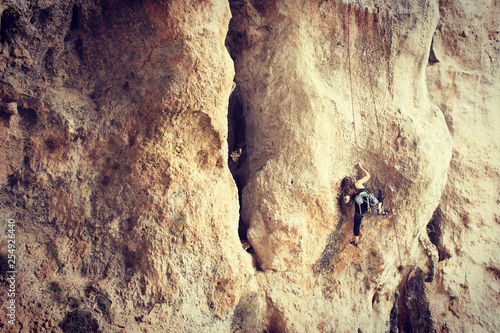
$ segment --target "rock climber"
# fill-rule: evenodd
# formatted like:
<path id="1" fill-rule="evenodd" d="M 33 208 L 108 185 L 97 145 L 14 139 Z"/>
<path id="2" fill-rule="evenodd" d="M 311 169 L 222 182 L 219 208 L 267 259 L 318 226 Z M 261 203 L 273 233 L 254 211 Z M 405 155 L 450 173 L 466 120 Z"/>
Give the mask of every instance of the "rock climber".
<path id="1" fill-rule="evenodd" d="M 362 178 L 356 181 L 350 177 L 345 177 L 342 181 L 341 185 L 342 195 L 344 199 L 344 203 L 352 205 L 354 202 L 355 206 L 354 225 L 353 232 L 355 238 L 350 240 L 350 244 L 358 247 L 361 223 L 364 216 L 369 210 L 376 209 L 377 215 L 387 215 L 388 213 L 382 210 L 383 199 L 382 190 L 378 189 L 374 190 L 370 195 L 365 189 L 364 185 L 371 177 L 369 173 L 364 169 L 359 162 L 358 166 L 364 175 Z"/>

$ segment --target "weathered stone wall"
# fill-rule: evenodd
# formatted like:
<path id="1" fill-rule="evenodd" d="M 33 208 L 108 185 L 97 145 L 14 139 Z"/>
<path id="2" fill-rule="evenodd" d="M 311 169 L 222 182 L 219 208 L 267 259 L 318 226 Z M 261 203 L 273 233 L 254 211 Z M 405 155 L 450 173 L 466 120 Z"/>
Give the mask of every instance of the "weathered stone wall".
<path id="1" fill-rule="evenodd" d="M 18 328 L 28 331 L 38 331 L 44 326 L 57 331 L 60 322 L 67 329 L 90 314 L 88 332 L 95 318 L 102 331 L 111 332 L 123 328 L 127 331 L 199 330 L 219 332 L 229 330 L 231 315 L 247 277 L 253 271 L 250 256 L 242 249 L 238 236 L 238 210 L 237 191 L 227 165 L 227 107 L 233 86 L 234 68 L 224 43 L 230 16 L 229 3 L 218 1 L 111 1 L 10 1 L 2 3 L 2 27 L 0 95 L 2 99 L 2 175 L 1 206 L 2 218 L 16 219 L 18 243 Z M 7 328 L 3 311 L 1 324 Z M 71 307 L 72 299 L 81 304 Z M 2 252 L 7 242 L 2 237 Z"/>
<path id="2" fill-rule="evenodd" d="M 405 277 L 414 265 L 421 265 L 430 274 L 433 249 L 423 249 L 421 238 L 427 238 L 425 228 L 440 200 L 452 151 L 452 143 L 442 112 L 428 101 L 425 73 L 432 39 L 439 17 L 437 2 L 427 1 L 406 6 L 399 3 L 375 2 L 364 3 L 292 1 L 240 1 L 233 4 L 233 20 L 230 25 L 229 43 L 235 61 L 236 82 L 240 86 L 246 125 L 249 180 L 243 191 L 242 219 L 248 226 L 248 238 L 263 272 L 257 272 L 257 278 L 269 305 L 268 320 L 277 331 L 304 332 L 312 328 L 325 332 L 366 330 L 379 332 L 389 330 L 389 315 L 395 301 L 394 293 L 403 276 L 397 269 L 400 264 L 392 218 L 366 217 L 359 250 L 349 245 L 353 224 L 352 212 L 341 213 L 337 198 L 340 180 L 347 175 L 355 176 L 357 155 L 353 130 L 348 57 L 350 50 L 353 86 L 354 112 L 360 159 L 373 176 L 368 186 L 372 189 L 379 187 L 385 190 L 386 170 L 393 201 L 393 207 Z M 385 154 L 384 162 L 379 143 L 375 111 L 378 115 Z M 372 85 L 375 97 L 375 110 L 371 93 Z"/>
<path id="3" fill-rule="evenodd" d="M 430 331 L 467 332 L 498 331 L 498 229 L 499 153 L 496 115 L 499 107 L 499 3 L 488 0 L 473 5 L 463 1 L 219 0 L 131 0 L 5 1 L 0 4 L 0 215 L 16 220 L 18 305 L 15 331 L 71 331 L 77 324 L 86 331 L 122 332 L 357 332 Z M 357 176 L 357 156 L 372 175 L 368 189 L 381 188 L 390 199 L 391 216 L 365 216 L 359 249 L 352 246 L 353 209 L 339 205 L 339 184 L 344 175 Z M 0 308 L 0 327 L 7 328 L 6 308 Z M 7 237 L 0 238 L 0 253 L 5 254 Z M 0 288 L 1 299 L 7 299 L 6 288 Z M 357 147 L 352 127 L 355 118 Z"/>
<path id="4" fill-rule="evenodd" d="M 448 172 L 448 178 L 433 225 L 439 234 L 435 241 L 440 253 L 436 282 L 428 289 L 437 330 L 448 326 L 450 332 L 494 332 L 500 330 L 500 324 L 496 311 L 498 307 L 500 286 L 499 275 L 500 252 L 498 247 L 500 227 L 498 194 L 500 190 L 499 120 L 500 88 L 499 54 L 500 46 L 500 9 L 497 1 L 485 1 L 479 4 L 474 4 L 464 1 L 440 1 L 440 21 L 433 39 L 433 50 L 437 62 L 427 68 L 427 81 L 432 102 L 443 111 L 450 132 L 453 138 L 453 155 Z"/>

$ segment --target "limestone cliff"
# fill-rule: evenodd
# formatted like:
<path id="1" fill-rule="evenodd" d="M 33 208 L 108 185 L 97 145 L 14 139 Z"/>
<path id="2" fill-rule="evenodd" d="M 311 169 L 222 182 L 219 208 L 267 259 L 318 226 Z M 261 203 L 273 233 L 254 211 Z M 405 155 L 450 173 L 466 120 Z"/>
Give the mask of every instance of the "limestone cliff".
<path id="1" fill-rule="evenodd" d="M 473 5 L 465 1 L 189 0 L 63 0 L 41 1 L 8 0 L 0 4 L 0 212 L 5 228 L 0 240 L 2 277 L 7 287 L 8 220 L 15 221 L 16 323 L 10 326 L 7 306 L 0 308 L 0 328 L 25 332 L 411 332 L 499 332 L 496 310 L 499 304 L 500 276 L 498 203 L 500 166 L 498 120 L 500 78 L 499 61 L 500 3 L 488 0 Z M 349 244 L 353 226 L 353 211 L 339 200 L 340 179 L 357 175 L 357 157 L 373 176 L 367 187 L 384 189 L 389 216 L 365 216 L 359 249 Z M 9 299 L 8 288 L 0 288 L 1 299 Z"/>
<path id="2" fill-rule="evenodd" d="M 233 88 L 234 68 L 224 44 L 230 17 L 229 5 L 223 2 L 147 1 L 42 1 L 38 2 L 13 2 L 3 7 L 2 81 L 1 94 L 5 109 L 2 119 L 2 152 L 9 157 L 3 162 L 2 216 L 16 220 L 18 244 L 18 327 L 32 331 L 46 326 L 50 330 L 70 330 L 82 322 L 92 326 L 95 320 L 103 333 L 118 330 L 132 331 L 193 330 L 206 326 L 212 331 L 224 330 L 252 269 L 249 255 L 242 249 L 238 234 L 238 208 L 237 191 L 227 165 L 227 113 L 229 96 Z M 18 16 L 9 22 L 8 11 Z M 2 325 L 8 326 L 2 315 Z"/>
<path id="3" fill-rule="evenodd" d="M 494 309 L 498 309 L 500 284 L 499 265 L 500 261 L 499 240 L 499 230 L 500 152 L 499 140 L 500 80 L 499 60 L 500 42 L 500 10 L 498 2 L 488 1 L 476 6 L 464 1 L 441 1 L 440 6 L 440 20 L 433 39 L 434 64 L 428 67 L 426 72 L 431 101 L 441 109 L 453 139 L 453 155 L 448 171 L 448 180 L 438 207 L 429 226 L 431 238 L 439 250 L 439 261 L 436 280 L 429 290 L 431 305 L 438 329 L 448 325 L 450 332 L 498 332 L 500 324 Z"/>

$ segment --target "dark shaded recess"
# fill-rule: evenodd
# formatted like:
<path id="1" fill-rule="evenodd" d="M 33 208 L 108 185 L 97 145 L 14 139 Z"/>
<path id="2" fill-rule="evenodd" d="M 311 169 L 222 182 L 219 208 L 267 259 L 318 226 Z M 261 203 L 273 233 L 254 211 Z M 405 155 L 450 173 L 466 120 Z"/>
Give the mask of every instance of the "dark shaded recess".
<path id="1" fill-rule="evenodd" d="M 5 126 L 9 128 L 10 120 L 11 117 L 13 115 L 9 113 L 2 110 L 0 110 L 0 119 L 1 119 L 5 122 Z"/>
<path id="2" fill-rule="evenodd" d="M 269 321 L 269 325 L 267 330 L 264 330 L 264 332 L 271 333 L 285 333 L 286 331 L 286 325 L 283 317 L 279 311 L 275 309 L 273 312 Z"/>
<path id="3" fill-rule="evenodd" d="M 425 293 L 425 288 L 424 275 L 421 269 L 417 268 L 416 270 L 411 269 L 403 278 L 398 287 L 395 304 L 391 313 L 391 332 L 410 333 L 431 333 L 436 331 L 433 328 L 433 322 L 429 306 L 429 302 Z M 393 326 L 394 317 L 397 317 L 397 328 Z M 398 294 L 401 295 L 398 300 Z"/>
<path id="4" fill-rule="evenodd" d="M 266 0 L 252 0 L 250 1 L 253 7 L 263 16 L 265 16 L 266 12 Z"/>
<path id="5" fill-rule="evenodd" d="M 408 282 L 409 275 L 411 274 L 411 267 L 410 271 L 404 275 L 401 281 L 395 294 L 403 296 L 397 299 L 394 305 L 396 308 L 397 314 L 396 321 L 396 325 L 395 332 L 405 333 L 406 332 L 412 332 L 412 328 L 410 314 L 409 309 L 406 303 L 406 286 Z"/>
<path id="6" fill-rule="evenodd" d="M 102 0 L 102 2 L 101 6 L 103 10 L 108 11 L 112 10 L 117 6 L 124 7 L 128 7 L 132 9 L 141 7 L 140 8 L 144 7 L 145 0 Z M 169 1 L 165 1 L 163 2 L 167 2 Z"/>
<path id="7" fill-rule="evenodd" d="M 249 170 L 247 158 L 246 141 L 246 126 L 242 94 L 238 84 L 230 97 L 229 101 L 228 118 L 228 146 L 230 154 L 236 151 L 237 153 L 242 152 L 239 158 L 236 162 L 229 155 L 228 164 L 238 189 L 238 195 L 240 207 L 239 236 L 242 243 L 247 243 L 247 233 L 249 225 L 241 219 L 242 195 L 242 191 L 248 180 Z M 230 1 L 230 7 L 232 15 L 227 36 L 225 42 L 226 47 L 233 61 L 236 61 L 243 49 L 249 47 L 243 31 L 239 31 L 241 27 L 238 22 L 238 19 L 241 14 L 239 10 L 244 4 L 240 1 Z M 252 249 L 250 247 L 247 251 L 251 253 Z M 236 73 L 236 83 L 238 73 Z"/>
<path id="8" fill-rule="evenodd" d="M 372 308 L 374 307 L 376 303 L 379 303 L 380 299 L 379 293 L 377 292 L 375 292 L 372 298 Z"/>
<path id="9" fill-rule="evenodd" d="M 42 9 L 34 14 L 31 18 L 30 21 L 30 23 L 34 24 L 39 28 L 40 28 L 46 25 L 47 21 L 51 15 L 49 9 Z"/>
<path id="10" fill-rule="evenodd" d="M 76 39 L 74 43 L 75 50 L 81 60 L 84 60 L 83 47 L 83 41 L 80 39 Z"/>
<path id="11" fill-rule="evenodd" d="M 55 151 L 59 148 L 60 144 L 56 139 L 50 138 L 46 140 L 45 141 L 44 143 L 49 153 L 53 153 Z"/>
<path id="12" fill-rule="evenodd" d="M 226 47 L 233 61 L 236 61 L 239 56 L 243 50 L 250 48 L 250 45 L 245 27 L 241 25 L 242 16 L 247 15 L 244 14 L 245 10 L 245 3 L 242 1 L 231 1 L 230 4 L 231 13 L 233 18 L 231 20 L 229 24 L 229 28 L 225 42 Z"/>
<path id="13" fill-rule="evenodd" d="M 441 224 L 442 218 L 442 214 L 439 206 L 434 213 L 426 228 L 428 236 L 430 240 L 436 247 L 438 251 L 439 257 L 439 262 L 450 258 L 450 254 L 444 249 L 441 238 L 442 236 Z"/>
<path id="14" fill-rule="evenodd" d="M 389 319 L 390 325 L 390 333 L 399 333 L 398 324 L 398 307 L 399 293 L 400 292 L 396 291 L 395 296 L 395 301 L 390 313 L 390 321 Z"/>
<path id="15" fill-rule="evenodd" d="M 12 187 L 16 186 L 20 183 L 21 179 L 20 175 L 16 173 L 12 174 L 7 177 L 7 185 Z"/>
<path id="16" fill-rule="evenodd" d="M 237 152 L 241 156 L 235 161 L 230 155 L 228 162 L 229 168 L 232 174 L 238 190 L 238 195 L 240 207 L 239 236 L 242 242 L 247 242 L 247 236 L 248 226 L 241 218 L 242 192 L 248 180 L 248 175 L 249 171 L 248 167 L 246 145 L 246 125 L 243 107 L 239 91 L 237 88 L 230 97 L 228 115 L 228 145 L 230 153 Z"/>
<path id="17" fill-rule="evenodd" d="M 67 16 L 67 28 L 68 32 L 65 37 L 65 51 L 69 50 L 74 55 L 78 55 L 78 61 L 72 61 L 67 64 L 75 71 L 85 76 L 91 84 L 90 92 L 97 105 L 96 111 L 100 110 L 100 103 L 110 103 L 106 99 L 111 98 L 116 99 L 116 95 L 121 95 L 125 89 L 127 93 L 127 98 L 133 104 L 139 103 L 143 97 L 141 87 L 143 87 L 142 76 L 140 72 L 135 79 L 127 76 L 127 69 L 137 62 L 142 61 L 148 56 L 148 40 L 155 37 L 156 27 L 147 14 L 144 5 L 145 1 L 99 0 L 96 5 L 88 8 L 82 5 L 80 1 L 68 8 Z M 168 74 L 163 71 L 156 71 L 150 82 L 160 82 L 167 81 Z M 168 85 L 163 83 L 153 90 L 154 99 L 164 95 L 164 91 L 168 90 Z M 68 79 L 68 85 L 79 85 L 79 83 Z M 129 42 L 125 42 L 123 34 L 130 36 Z M 54 62 L 56 73 L 58 68 L 58 62 Z M 54 55 L 56 59 L 59 55 L 58 50 Z M 132 104 L 130 109 L 136 108 Z M 182 55 L 182 49 L 178 53 Z"/>
<path id="18" fill-rule="evenodd" d="M 227 47 L 231 57 L 234 62 L 239 54 L 238 49 L 240 49 L 234 46 L 242 45 L 244 42 L 244 36 L 242 32 L 238 31 L 230 30 L 228 33 L 226 40 L 226 47 Z"/>
<path id="19" fill-rule="evenodd" d="M 44 65 L 46 69 L 50 74 L 55 75 L 54 57 L 55 55 L 55 48 L 51 47 L 52 48 L 49 48 L 45 54 L 44 59 Z"/>
<path id="20" fill-rule="evenodd" d="M 101 184 L 104 186 L 108 186 L 110 182 L 110 177 L 108 176 L 104 176 L 101 181 Z"/>
<path id="21" fill-rule="evenodd" d="M 122 253 L 124 260 L 124 264 L 126 269 L 130 269 L 135 270 L 135 269 L 139 263 L 140 259 L 140 257 L 137 253 L 137 252 L 131 250 L 127 247 L 122 248 Z"/>
<path id="22" fill-rule="evenodd" d="M 78 6 L 76 5 L 74 5 L 72 11 L 72 16 L 70 26 L 70 30 L 73 31 L 78 30 L 80 26 L 80 10 Z"/>
<path id="23" fill-rule="evenodd" d="M 6 276 L 7 272 L 8 271 L 10 270 L 8 264 L 9 266 L 8 259 L 8 255 L 9 254 L 1 252 L 3 253 L 0 253 L 0 276 Z"/>
<path id="24" fill-rule="evenodd" d="M 30 108 L 26 108 L 19 106 L 18 107 L 18 112 L 22 120 L 22 124 L 23 124 L 25 128 L 29 130 L 34 128 L 37 123 L 38 119 L 38 116 L 35 110 Z"/>
<path id="25" fill-rule="evenodd" d="M 92 317 L 91 313 L 87 311 L 76 310 L 67 314 L 63 322 L 61 322 L 60 326 L 64 332 L 76 333 L 100 332 L 98 323 L 96 319 Z"/>
<path id="26" fill-rule="evenodd" d="M 102 16 L 103 22 L 107 28 L 112 28 L 114 24 L 125 18 L 124 14 L 128 12 L 129 13 L 133 13 L 144 12 L 145 4 L 144 6 L 145 0 L 102 0 L 101 6 L 102 10 Z M 89 26 L 92 22 L 88 22 Z"/>
<path id="27" fill-rule="evenodd" d="M 406 288 L 405 301 L 407 305 L 411 319 L 411 328 L 414 333 L 420 332 L 425 333 L 436 332 L 433 328 L 433 321 L 429 307 L 429 303 L 426 296 L 425 291 L 423 272 L 420 268 L 417 268 L 416 272 L 408 282 Z"/>
<path id="28" fill-rule="evenodd" d="M 122 249 L 122 253 L 123 263 L 125 267 L 125 273 L 123 277 L 127 283 L 131 281 L 134 275 L 141 266 L 141 255 L 140 257 L 141 250 L 135 251 L 130 250 L 129 246 L 123 245 Z"/>
<path id="29" fill-rule="evenodd" d="M 0 35 L 0 41 L 3 45 L 6 42 L 11 43 L 13 38 L 15 34 L 21 31 L 21 26 L 19 21 L 20 17 L 20 13 L 16 9 L 12 8 L 7 8 L 3 13 L 1 18 Z"/>
<path id="30" fill-rule="evenodd" d="M 434 64 L 439 62 L 439 61 L 436 56 L 434 51 L 433 46 L 434 41 L 432 39 L 430 50 L 428 62 L 429 65 L 434 65 Z"/>

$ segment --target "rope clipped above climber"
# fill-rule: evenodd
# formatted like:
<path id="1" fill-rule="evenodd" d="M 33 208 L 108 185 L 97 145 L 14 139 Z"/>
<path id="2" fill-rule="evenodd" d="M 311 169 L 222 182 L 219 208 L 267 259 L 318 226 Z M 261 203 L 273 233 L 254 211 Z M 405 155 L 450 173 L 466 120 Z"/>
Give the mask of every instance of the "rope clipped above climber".
<path id="1" fill-rule="evenodd" d="M 362 218 L 370 206 L 370 195 L 363 196 L 369 198 L 364 202 L 357 200 L 361 193 L 366 193 L 363 184 L 370 179 L 370 174 L 360 165 L 359 149 L 356 130 L 353 86 L 350 42 L 351 44 L 350 27 L 350 15 L 351 5 L 348 0 L 347 7 L 347 35 L 348 39 L 347 43 L 348 65 L 351 99 L 351 105 L 353 120 L 352 122 L 355 140 L 357 164 L 358 166 L 359 181 L 348 181 L 349 177 L 344 178 L 342 186 L 344 192 L 344 187 L 346 192 L 343 194 L 345 198 L 348 192 L 350 193 L 348 202 L 351 201 L 354 189 L 356 196 L 354 199 L 359 207 L 360 213 L 355 212 L 354 234 L 354 238 L 351 243 L 357 247 L 359 236 L 359 228 Z M 373 107 L 377 128 L 377 134 L 379 139 L 381 156 L 384 163 L 385 185 L 387 196 L 387 200 L 393 224 L 400 263 L 399 270 L 403 269 L 400 249 L 396 224 L 396 214 L 393 205 L 392 194 L 389 185 L 389 176 L 380 126 L 371 70 L 371 66 L 368 53 L 365 23 L 363 22 L 361 26 L 363 41 L 363 52 L 365 55 L 365 59 Z M 377 196 L 372 194 L 373 199 L 378 200 L 380 205 L 383 201 L 382 190 L 379 189 L 380 192 L 377 191 Z M 361 172 L 365 175 L 361 178 Z M 354 183 L 351 186 L 350 182 Z"/>

